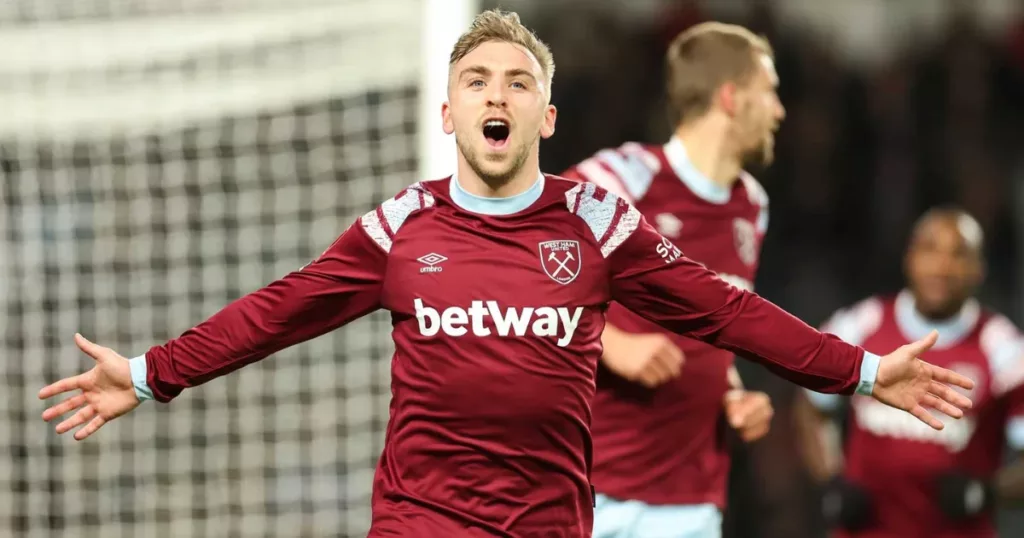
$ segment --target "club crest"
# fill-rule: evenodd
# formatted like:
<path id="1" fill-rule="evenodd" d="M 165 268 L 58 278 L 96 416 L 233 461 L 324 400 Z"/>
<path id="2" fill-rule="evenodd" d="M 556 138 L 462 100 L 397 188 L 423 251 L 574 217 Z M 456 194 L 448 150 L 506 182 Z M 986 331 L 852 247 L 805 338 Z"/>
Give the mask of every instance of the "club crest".
<path id="1" fill-rule="evenodd" d="M 539 253 L 542 267 L 547 275 L 556 282 L 564 285 L 573 281 L 579 274 L 581 267 L 581 255 L 578 241 L 570 240 L 556 240 L 539 243 Z"/>

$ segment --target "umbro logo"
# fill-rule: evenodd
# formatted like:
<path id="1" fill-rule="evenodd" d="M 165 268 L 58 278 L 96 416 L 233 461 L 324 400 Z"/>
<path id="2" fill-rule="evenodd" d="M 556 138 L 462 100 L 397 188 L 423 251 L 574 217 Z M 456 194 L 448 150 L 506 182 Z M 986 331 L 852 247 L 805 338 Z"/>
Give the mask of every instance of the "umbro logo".
<path id="1" fill-rule="evenodd" d="M 427 266 L 420 269 L 420 273 L 437 273 L 442 271 L 442 269 L 439 265 L 448 259 L 447 257 L 436 253 L 430 253 L 416 259 L 418 261 Z"/>

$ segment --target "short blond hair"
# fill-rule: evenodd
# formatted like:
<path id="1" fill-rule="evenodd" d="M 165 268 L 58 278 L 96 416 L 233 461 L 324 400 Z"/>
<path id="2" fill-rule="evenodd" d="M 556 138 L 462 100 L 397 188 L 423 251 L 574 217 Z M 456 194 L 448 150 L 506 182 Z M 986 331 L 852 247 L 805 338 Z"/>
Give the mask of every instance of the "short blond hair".
<path id="1" fill-rule="evenodd" d="M 757 35 L 742 26 L 713 22 L 696 25 L 681 33 L 672 41 L 666 56 L 666 88 L 670 114 L 675 124 L 683 123 L 705 114 L 710 108 L 715 92 L 725 83 L 743 84 L 749 81 L 758 70 L 761 54 L 774 59 L 774 51 L 766 38 Z"/>
<path id="2" fill-rule="evenodd" d="M 450 56 L 449 69 L 454 68 L 455 64 L 475 49 L 486 42 L 499 41 L 521 46 L 531 53 L 540 65 L 549 91 L 554 76 L 555 66 L 553 56 L 548 46 L 544 43 L 529 29 L 522 24 L 518 14 L 495 9 L 483 12 L 476 16 L 468 31 L 462 34 L 454 46 Z"/>

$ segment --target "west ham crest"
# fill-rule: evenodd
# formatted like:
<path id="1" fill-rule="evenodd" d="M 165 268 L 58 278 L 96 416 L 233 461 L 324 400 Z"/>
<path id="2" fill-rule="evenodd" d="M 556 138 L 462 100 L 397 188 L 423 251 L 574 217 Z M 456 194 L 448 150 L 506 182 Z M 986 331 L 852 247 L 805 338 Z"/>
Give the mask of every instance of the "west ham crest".
<path id="1" fill-rule="evenodd" d="M 747 220 L 738 218 L 733 221 L 734 227 L 734 241 L 738 256 L 742 262 L 748 265 L 753 265 L 757 260 L 757 239 L 754 224 Z"/>
<path id="2" fill-rule="evenodd" d="M 558 240 L 539 243 L 539 251 L 542 267 L 547 275 L 555 281 L 561 284 L 568 284 L 578 276 L 581 268 L 581 255 L 578 241 L 570 240 Z"/>

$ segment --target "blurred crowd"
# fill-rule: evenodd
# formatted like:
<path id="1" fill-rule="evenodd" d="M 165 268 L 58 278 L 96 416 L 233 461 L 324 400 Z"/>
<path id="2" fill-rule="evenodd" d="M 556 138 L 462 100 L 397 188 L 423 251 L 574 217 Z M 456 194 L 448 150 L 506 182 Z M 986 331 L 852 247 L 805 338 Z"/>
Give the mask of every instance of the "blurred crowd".
<path id="1" fill-rule="evenodd" d="M 1024 175 L 1024 56 L 1024 20 L 1009 21 L 1000 33 L 982 27 L 970 9 L 956 9 L 942 21 L 940 30 L 929 42 L 897 48 L 875 63 L 858 62 L 830 43 L 828 32 L 789 28 L 781 22 L 771 2 L 757 2 L 727 18 L 704 10 L 699 2 L 665 2 L 647 17 L 624 17 L 615 10 L 591 8 L 572 2 L 550 2 L 523 13 L 524 22 L 549 43 L 558 62 L 552 99 L 559 110 L 557 134 L 542 146 L 542 169 L 557 173 L 600 149 L 631 141 L 658 143 L 667 140 L 671 130 L 662 99 L 662 58 L 668 43 L 678 32 L 695 23 L 711 19 L 742 24 L 768 37 L 775 49 L 781 82 L 780 94 L 788 114 L 777 138 L 776 163 L 767 170 L 752 170 L 768 191 L 771 201 L 770 225 L 757 284 L 760 293 L 815 325 L 836 309 L 875 293 L 898 291 L 903 284 L 901 260 L 911 223 L 928 207 L 954 203 L 976 215 L 987 233 L 988 280 L 982 291 L 982 301 L 1020 323 L 1023 312 L 1018 244 Z M 728 536 L 795 538 L 820 535 L 814 519 L 814 492 L 803 477 L 787 415 L 793 388 L 756 367 L 740 365 L 747 382 L 774 395 L 778 412 L 773 435 L 740 457 L 727 528 Z"/>

